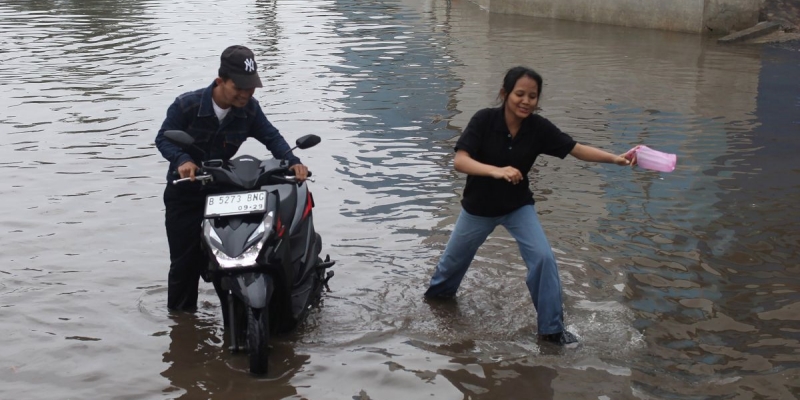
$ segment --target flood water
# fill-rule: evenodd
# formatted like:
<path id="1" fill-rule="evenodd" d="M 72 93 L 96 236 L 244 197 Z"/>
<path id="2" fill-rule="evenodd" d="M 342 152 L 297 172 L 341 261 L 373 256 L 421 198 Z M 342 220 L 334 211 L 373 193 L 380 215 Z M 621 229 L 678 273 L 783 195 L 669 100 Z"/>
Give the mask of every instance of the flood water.
<path id="1" fill-rule="evenodd" d="M 0 200 L 0 398 L 35 399 L 424 399 L 790 399 L 800 396 L 800 229 L 800 52 L 790 46 L 724 47 L 702 36 L 491 14 L 464 0 L 199 0 L 0 0 Z M 246 359 L 224 348 L 218 303 L 211 284 L 201 283 L 201 308 L 195 315 L 170 315 L 165 307 L 168 258 L 161 197 L 167 165 L 152 143 L 169 105 L 178 94 L 209 85 L 216 75 L 220 51 L 233 43 L 253 48 L 265 87 L 254 94 L 289 143 L 310 132 L 322 136 L 321 145 L 296 153 L 314 173 L 315 221 L 337 272 L 321 305 L 296 333 L 274 340 L 269 376 L 249 376 Z M 542 157 L 531 173 L 538 211 L 561 268 L 567 326 L 581 338 L 581 348 L 563 351 L 537 344 L 535 314 L 524 284 L 525 269 L 513 239 L 500 227 L 480 250 L 454 304 L 430 305 L 421 296 L 457 215 L 465 177 L 452 170 L 452 146 L 474 111 L 494 104 L 505 69 L 520 64 L 531 66 L 545 77 L 541 114 L 581 141 L 619 154 L 638 144 L 679 155 L 677 170 L 665 173 Z M 262 156 L 266 152 L 255 140 L 239 152 Z"/>

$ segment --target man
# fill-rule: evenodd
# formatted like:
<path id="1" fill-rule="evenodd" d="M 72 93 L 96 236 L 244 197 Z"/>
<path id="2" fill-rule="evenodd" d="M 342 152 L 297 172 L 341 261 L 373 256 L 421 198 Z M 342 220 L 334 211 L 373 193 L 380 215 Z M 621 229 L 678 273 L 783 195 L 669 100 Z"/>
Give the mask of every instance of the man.
<path id="1" fill-rule="evenodd" d="M 235 45 L 223 50 L 218 76 L 208 87 L 180 95 L 167 110 L 167 115 L 155 139 L 156 147 L 170 163 L 167 175 L 167 184 L 164 192 L 165 222 L 170 252 L 170 268 L 168 278 L 168 295 L 167 306 L 169 310 L 186 311 L 196 311 L 200 275 L 208 261 L 200 246 L 201 228 L 207 191 L 194 177 L 202 160 L 210 159 L 230 160 L 247 137 L 252 137 L 264 144 L 274 157 L 286 157 L 297 178 L 302 181 L 306 179 L 308 171 L 291 152 L 288 144 L 275 127 L 268 121 L 257 100 L 252 97 L 256 88 L 262 87 L 253 52 L 246 47 Z M 165 138 L 165 130 L 183 130 L 193 137 L 198 150 L 183 150 Z M 213 283 L 224 306 L 226 298 L 218 283 Z M 193 181 L 174 185 L 170 182 L 178 176 Z"/>

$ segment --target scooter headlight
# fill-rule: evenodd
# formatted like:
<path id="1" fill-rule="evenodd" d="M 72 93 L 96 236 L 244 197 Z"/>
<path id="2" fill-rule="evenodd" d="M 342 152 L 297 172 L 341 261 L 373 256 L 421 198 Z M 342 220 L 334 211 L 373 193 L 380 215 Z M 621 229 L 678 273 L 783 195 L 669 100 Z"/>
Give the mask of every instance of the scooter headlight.
<path id="1" fill-rule="evenodd" d="M 209 235 L 208 236 L 216 243 L 213 243 L 214 245 L 221 246 L 222 242 L 221 238 L 218 235 L 216 231 L 210 223 L 206 223 L 206 228 L 208 231 Z"/>
<path id="2" fill-rule="evenodd" d="M 248 244 L 260 238 L 266 232 L 270 232 L 274 218 L 274 214 L 271 210 L 265 217 L 263 221 L 257 227 L 255 231 L 249 236 L 247 240 Z"/>
<path id="3" fill-rule="evenodd" d="M 209 237 L 217 241 L 220 246 L 211 246 L 212 253 L 218 262 L 221 268 L 226 268 L 247 267 L 254 266 L 264 244 L 268 237 L 268 233 L 271 232 L 274 216 L 274 212 L 269 212 L 255 230 L 248 238 L 246 246 L 248 246 L 242 254 L 236 257 L 230 257 L 217 247 L 221 247 L 221 241 L 212 226 L 206 225 L 209 230 Z"/>

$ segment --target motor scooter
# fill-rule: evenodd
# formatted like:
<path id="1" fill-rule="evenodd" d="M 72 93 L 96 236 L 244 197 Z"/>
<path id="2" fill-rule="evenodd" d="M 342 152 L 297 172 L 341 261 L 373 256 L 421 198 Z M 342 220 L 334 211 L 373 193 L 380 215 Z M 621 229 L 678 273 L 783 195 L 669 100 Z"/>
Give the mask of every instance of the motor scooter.
<path id="1" fill-rule="evenodd" d="M 303 320 L 310 308 L 319 302 L 323 287 L 327 288 L 334 271 L 328 271 L 335 263 L 327 255 L 323 261 L 320 257 L 322 246 L 321 236 L 315 231 L 313 220 L 314 200 L 306 182 L 298 182 L 284 159 L 259 159 L 245 154 L 229 160 L 204 160 L 194 179 L 201 181 L 209 190 L 206 200 L 201 243 L 209 258 L 207 277 L 222 288 L 221 301 L 231 351 L 235 353 L 245 351 L 249 356 L 250 373 L 263 374 L 268 373 L 269 335 L 290 332 Z M 168 140 L 185 149 L 193 148 L 196 153 L 205 153 L 194 145 L 194 139 L 184 131 L 168 130 L 163 133 Z M 319 136 L 307 135 L 297 139 L 295 148 L 306 149 L 314 146 L 321 141 Z M 181 184 L 190 178 L 175 179 L 172 184 Z"/>

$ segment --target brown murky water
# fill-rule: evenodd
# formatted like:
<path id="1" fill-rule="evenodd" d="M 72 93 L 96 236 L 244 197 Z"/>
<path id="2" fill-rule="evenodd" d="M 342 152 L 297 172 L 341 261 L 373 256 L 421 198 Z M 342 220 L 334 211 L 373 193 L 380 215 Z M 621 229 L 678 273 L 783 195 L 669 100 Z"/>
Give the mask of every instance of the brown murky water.
<path id="1" fill-rule="evenodd" d="M 800 188 L 800 52 L 786 47 L 722 47 L 700 36 L 487 14 L 468 1 L 260 0 L 0 0 L 0 165 L 3 177 L 0 195 L 0 398 L 37 399 L 95 398 L 272 399 L 653 399 L 790 399 L 800 396 Z M 321 146 L 298 153 L 315 174 L 316 221 L 327 251 L 338 262 L 332 290 L 298 333 L 275 341 L 269 377 L 250 377 L 243 357 L 230 355 L 223 345 L 217 302 L 211 285 L 201 286 L 202 309 L 195 315 L 169 315 L 165 308 L 167 260 L 161 201 L 165 164 L 152 143 L 169 103 L 182 92 L 207 85 L 214 78 L 221 49 L 237 42 L 255 49 L 266 88 L 255 93 L 269 117 L 290 141 L 310 132 L 324 137 Z M 464 177 L 452 171 L 452 144 L 474 111 L 492 104 L 505 69 L 518 63 L 532 66 L 545 76 L 542 114 L 581 141 L 620 153 L 639 143 L 678 154 L 678 169 L 668 174 L 547 158 L 538 161 L 532 178 L 542 222 L 560 261 L 568 324 L 584 344 L 577 350 L 559 351 L 536 344 L 534 312 L 523 283 L 524 268 L 513 241 L 499 228 L 481 250 L 454 305 L 429 305 L 420 298 L 456 215 Z M 242 151 L 262 156 L 265 150 L 250 142 Z"/>

